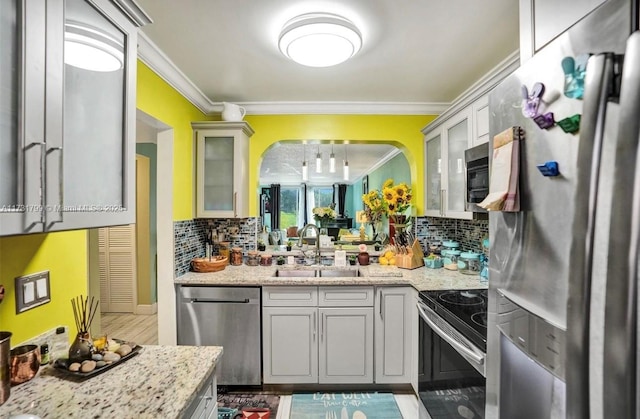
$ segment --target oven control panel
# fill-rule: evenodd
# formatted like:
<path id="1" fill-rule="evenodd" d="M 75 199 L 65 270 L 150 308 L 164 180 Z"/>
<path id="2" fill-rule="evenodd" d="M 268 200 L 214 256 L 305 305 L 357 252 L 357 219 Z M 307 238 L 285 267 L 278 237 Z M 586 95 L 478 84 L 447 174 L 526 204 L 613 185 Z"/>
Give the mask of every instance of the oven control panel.
<path id="1" fill-rule="evenodd" d="M 565 331 L 553 325 L 515 304 L 498 291 L 499 301 L 497 325 L 502 334 L 515 344 L 522 351 L 558 378 L 564 381 L 565 377 L 564 357 L 565 351 Z"/>

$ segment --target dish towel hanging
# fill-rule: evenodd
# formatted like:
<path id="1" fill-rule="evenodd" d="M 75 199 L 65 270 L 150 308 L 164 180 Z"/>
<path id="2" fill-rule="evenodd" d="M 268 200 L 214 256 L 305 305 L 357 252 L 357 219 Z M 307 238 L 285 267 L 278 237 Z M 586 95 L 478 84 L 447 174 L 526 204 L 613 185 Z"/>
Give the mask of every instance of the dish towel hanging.
<path id="1" fill-rule="evenodd" d="M 524 139 L 524 130 L 519 127 L 510 127 L 493 138 L 493 149 L 492 164 L 490 178 L 489 193 L 485 199 L 477 205 L 490 211 L 516 212 L 520 210 L 519 189 L 519 169 L 520 141 Z"/>

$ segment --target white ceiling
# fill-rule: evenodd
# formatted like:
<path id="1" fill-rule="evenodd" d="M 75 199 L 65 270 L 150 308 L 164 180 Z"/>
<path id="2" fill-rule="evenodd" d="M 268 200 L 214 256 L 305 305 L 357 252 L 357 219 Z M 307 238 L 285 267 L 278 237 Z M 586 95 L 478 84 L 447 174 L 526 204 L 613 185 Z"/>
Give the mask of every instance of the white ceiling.
<path id="1" fill-rule="evenodd" d="M 440 112 L 468 88 L 518 48 L 518 1 L 513 0 L 182 0 L 136 0 L 154 22 L 142 28 L 143 36 L 159 49 L 194 87 L 195 91 L 209 102 L 209 111 L 225 100 L 246 106 L 248 113 L 280 113 L 286 108 L 288 113 L 354 113 L 423 114 Z M 285 58 L 278 49 L 277 41 L 284 22 L 300 14 L 319 11 L 339 14 L 355 22 L 363 36 L 363 48 L 351 59 L 335 67 L 321 68 L 304 67 Z M 269 176 L 287 176 L 277 171 L 290 164 L 300 170 L 299 165 L 282 160 L 269 165 Z M 380 158 L 389 151 L 372 149 L 371 153 L 361 151 L 348 161 L 356 166 L 356 156 Z M 373 161 L 358 161 L 357 166 L 373 166 Z M 287 152 L 277 156 L 293 156 Z"/>

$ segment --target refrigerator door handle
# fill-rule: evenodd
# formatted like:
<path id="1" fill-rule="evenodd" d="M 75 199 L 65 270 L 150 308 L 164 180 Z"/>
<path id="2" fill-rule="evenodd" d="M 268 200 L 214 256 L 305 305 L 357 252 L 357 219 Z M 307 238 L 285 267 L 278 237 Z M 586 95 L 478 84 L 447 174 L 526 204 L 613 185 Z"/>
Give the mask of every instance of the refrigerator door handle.
<path id="1" fill-rule="evenodd" d="M 569 271 L 569 291 L 567 309 L 566 382 L 566 407 L 567 419 L 589 419 L 589 327 L 593 253 L 599 176 L 607 105 L 613 86 L 615 57 L 610 52 L 592 56 L 589 60 L 585 80 L 585 89 L 580 131 L 580 140 L 577 159 L 574 224 L 572 228 L 573 234 L 570 257 L 573 267 Z"/>
<path id="2" fill-rule="evenodd" d="M 622 75 L 619 114 L 618 136 L 616 145 L 611 216 L 607 268 L 607 283 L 606 287 L 603 374 L 603 407 L 608 417 L 635 418 L 639 416 L 638 409 L 636 378 L 637 364 L 636 360 L 638 251 L 640 246 L 640 168 L 638 146 L 638 139 L 640 135 L 640 32 L 634 32 L 628 40 Z"/>

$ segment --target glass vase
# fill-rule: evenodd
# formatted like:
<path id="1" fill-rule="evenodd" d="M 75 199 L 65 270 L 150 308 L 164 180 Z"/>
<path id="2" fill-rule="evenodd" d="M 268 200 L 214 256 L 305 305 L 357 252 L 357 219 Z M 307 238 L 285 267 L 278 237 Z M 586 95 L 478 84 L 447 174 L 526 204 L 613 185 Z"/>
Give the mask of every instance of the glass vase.
<path id="1" fill-rule="evenodd" d="M 91 338 L 89 332 L 78 332 L 72 344 L 69 349 L 69 357 L 70 362 L 81 362 L 88 359 L 91 359 L 93 346 Z"/>
<path id="2" fill-rule="evenodd" d="M 389 215 L 389 239 L 392 244 L 396 244 L 396 240 L 400 235 L 404 234 L 404 232 L 407 227 L 407 215 Z"/>

